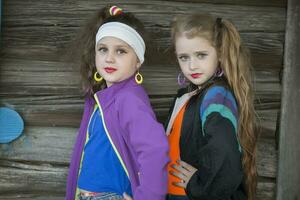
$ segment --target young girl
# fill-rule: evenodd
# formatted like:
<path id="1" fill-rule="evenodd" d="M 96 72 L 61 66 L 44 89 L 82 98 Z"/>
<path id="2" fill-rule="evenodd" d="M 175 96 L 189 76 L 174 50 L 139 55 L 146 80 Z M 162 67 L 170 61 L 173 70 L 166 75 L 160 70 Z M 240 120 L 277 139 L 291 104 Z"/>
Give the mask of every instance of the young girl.
<path id="1" fill-rule="evenodd" d="M 115 6 L 103 8 L 91 22 L 82 36 L 81 41 L 84 45 L 81 61 L 81 69 L 87 92 L 85 102 L 84 112 L 78 135 L 73 152 L 67 183 L 66 200 L 76 199 L 87 200 L 115 200 L 122 199 L 147 200 L 163 200 L 167 191 L 168 142 L 162 125 L 157 122 L 154 113 L 151 108 L 148 97 L 141 85 L 142 77 L 138 70 L 144 60 L 145 44 L 141 34 L 143 26 L 132 14 L 123 12 L 120 8 Z"/>
<path id="2" fill-rule="evenodd" d="M 254 132 L 254 110 L 250 79 L 250 68 L 249 55 L 240 40 L 240 36 L 237 30 L 229 21 L 219 18 L 215 18 L 209 15 L 200 15 L 194 15 L 177 18 L 172 25 L 172 37 L 174 42 L 176 54 L 182 73 L 178 77 L 178 82 L 182 83 L 187 79 L 190 83 L 188 87 L 179 90 L 167 123 L 167 132 L 170 145 L 170 152 L 171 162 L 168 167 L 169 173 L 168 200 L 185 200 L 254 199 L 256 184 L 256 171 L 255 162 L 256 136 Z"/>

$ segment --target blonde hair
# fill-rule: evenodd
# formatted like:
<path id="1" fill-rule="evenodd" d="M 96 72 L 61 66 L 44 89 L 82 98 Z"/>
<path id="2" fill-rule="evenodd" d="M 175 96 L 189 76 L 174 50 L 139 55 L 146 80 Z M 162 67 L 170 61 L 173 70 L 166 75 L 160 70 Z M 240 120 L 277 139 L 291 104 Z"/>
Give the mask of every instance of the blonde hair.
<path id="1" fill-rule="evenodd" d="M 248 49 L 242 44 L 239 32 L 230 21 L 223 19 L 214 17 L 210 15 L 194 14 L 196 15 L 180 16 L 173 21 L 171 31 L 173 42 L 174 45 L 177 37 L 183 35 L 189 38 L 202 37 L 208 40 L 215 48 L 220 59 L 220 66 L 222 69 L 230 87 L 235 95 L 238 104 L 239 112 L 238 137 L 243 150 L 242 163 L 245 175 L 245 181 L 248 199 L 250 200 L 255 199 L 257 181 L 256 160 L 256 147 L 257 135 L 255 132 L 255 116 L 253 99 L 252 83 L 250 71 L 251 67 L 250 55 Z"/>

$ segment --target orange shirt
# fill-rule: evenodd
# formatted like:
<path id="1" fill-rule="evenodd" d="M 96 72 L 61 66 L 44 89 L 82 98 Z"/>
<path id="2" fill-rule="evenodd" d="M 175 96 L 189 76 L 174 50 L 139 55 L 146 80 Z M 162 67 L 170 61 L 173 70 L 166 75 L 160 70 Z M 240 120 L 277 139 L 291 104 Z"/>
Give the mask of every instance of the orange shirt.
<path id="1" fill-rule="evenodd" d="M 175 119 L 170 133 L 168 137 L 170 147 L 169 156 L 171 160 L 171 161 L 168 165 L 168 172 L 172 171 L 176 170 L 172 168 L 171 167 L 172 164 L 176 164 L 176 161 L 180 159 L 180 150 L 179 146 L 181 127 L 184 113 L 186 106 L 185 104 L 181 109 L 177 115 Z M 172 184 L 172 182 L 180 182 L 180 179 L 168 173 L 168 194 L 177 195 L 186 195 L 185 190 L 182 188 L 177 187 Z"/>

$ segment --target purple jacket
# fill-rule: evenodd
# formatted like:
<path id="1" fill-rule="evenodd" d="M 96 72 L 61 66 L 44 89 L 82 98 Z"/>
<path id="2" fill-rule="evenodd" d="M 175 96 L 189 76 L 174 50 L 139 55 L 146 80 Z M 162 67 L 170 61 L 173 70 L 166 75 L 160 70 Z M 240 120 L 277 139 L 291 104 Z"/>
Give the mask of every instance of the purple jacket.
<path id="1" fill-rule="evenodd" d="M 97 102 L 103 119 L 105 130 L 129 178 L 131 183 L 134 200 L 164 200 L 167 192 L 167 170 L 166 166 L 169 161 L 168 152 L 168 142 L 162 125 L 157 122 L 149 101 L 147 94 L 141 86 L 136 84 L 134 78 L 130 78 L 98 92 L 95 95 L 96 102 L 93 98 L 87 97 L 85 101 L 84 113 L 74 148 L 73 152 L 67 181 L 66 200 L 74 200 L 77 186 L 77 180 L 82 152 L 84 145 L 87 130 L 88 122 L 92 114 L 95 103 Z"/>

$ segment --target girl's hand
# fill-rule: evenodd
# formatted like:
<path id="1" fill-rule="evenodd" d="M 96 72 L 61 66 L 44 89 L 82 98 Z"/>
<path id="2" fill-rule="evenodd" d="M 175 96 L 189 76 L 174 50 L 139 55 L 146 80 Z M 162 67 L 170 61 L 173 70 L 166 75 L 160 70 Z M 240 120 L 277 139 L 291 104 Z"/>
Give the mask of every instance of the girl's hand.
<path id="1" fill-rule="evenodd" d="M 128 194 L 124 193 L 123 192 L 123 196 L 124 200 L 133 200 Z"/>
<path id="2" fill-rule="evenodd" d="M 177 171 L 170 171 L 170 174 L 182 180 L 180 181 L 182 182 L 173 182 L 172 184 L 175 186 L 180 187 L 185 189 L 186 188 L 188 183 L 192 176 L 197 170 L 197 169 L 183 161 L 179 160 L 177 161 L 177 165 L 173 164 L 171 167 Z"/>

